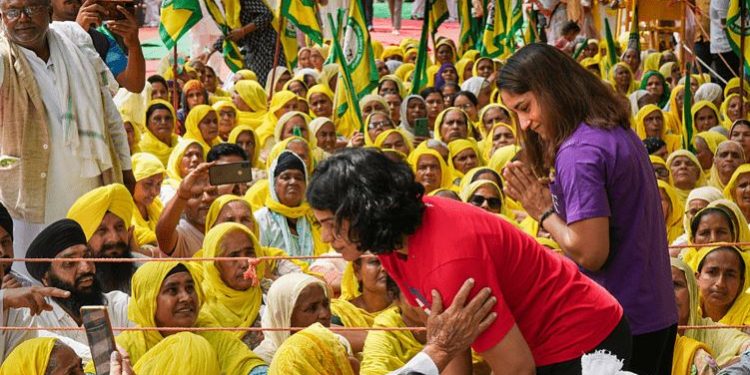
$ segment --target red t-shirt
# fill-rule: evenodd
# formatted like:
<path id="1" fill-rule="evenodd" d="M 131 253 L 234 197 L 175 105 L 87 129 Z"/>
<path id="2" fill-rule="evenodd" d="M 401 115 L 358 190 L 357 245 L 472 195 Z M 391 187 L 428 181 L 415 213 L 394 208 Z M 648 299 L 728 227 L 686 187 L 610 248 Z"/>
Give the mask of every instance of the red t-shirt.
<path id="1" fill-rule="evenodd" d="M 471 345 L 474 350 L 481 353 L 499 344 L 515 322 L 518 326 L 532 352 L 537 367 L 571 360 L 593 349 L 607 337 L 623 317 L 623 310 L 617 301 L 603 288 L 582 274 L 573 262 L 542 247 L 535 240 L 498 217 L 466 204 L 444 198 L 428 197 L 423 200 L 427 206 L 421 226 L 407 239 L 408 257 L 396 252 L 380 256 L 382 264 L 412 303 L 417 306 L 417 298 L 431 306 L 431 289 L 439 291 L 446 307 L 451 304 L 457 292 L 467 278 L 474 278 L 475 282 L 472 298 L 481 288 L 490 287 L 498 301 L 494 308 L 498 316 L 494 323 Z"/>

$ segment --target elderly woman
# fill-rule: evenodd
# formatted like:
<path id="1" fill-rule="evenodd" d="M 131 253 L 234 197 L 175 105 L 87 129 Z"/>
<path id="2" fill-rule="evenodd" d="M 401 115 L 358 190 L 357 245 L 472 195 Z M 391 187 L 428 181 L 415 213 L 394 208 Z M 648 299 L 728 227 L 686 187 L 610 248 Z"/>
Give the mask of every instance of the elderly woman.
<path id="1" fill-rule="evenodd" d="M 677 150 L 669 155 L 667 162 L 669 168 L 672 176 L 675 188 L 682 201 L 685 200 L 692 189 L 705 185 L 705 178 L 700 163 L 694 154 L 686 150 Z"/>
<path id="2" fill-rule="evenodd" d="M 693 329 L 689 330 L 679 330 L 675 350 L 675 356 L 673 360 L 673 370 L 676 374 L 703 373 L 717 373 L 720 366 L 726 365 L 728 361 L 744 352 L 750 345 L 750 336 L 738 330 L 730 329 Z M 717 324 L 713 320 L 700 316 L 700 299 L 697 281 L 693 270 L 681 260 L 672 257 L 671 261 L 675 298 L 678 309 L 679 324 L 693 326 L 712 326 Z M 713 357 L 710 353 L 714 353 Z"/>
<path id="3" fill-rule="evenodd" d="M 155 156 L 145 153 L 136 153 L 132 157 L 133 172 L 136 180 L 136 184 L 132 195 L 135 206 L 132 217 L 132 224 L 134 227 L 134 236 L 138 246 L 141 247 L 147 245 L 157 246 L 155 228 L 163 208 L 163 204 L 159 198 L 166 171 L 162 163 Z"/>
<path id="4" fill-rule="evenodd" d="M 712 167 L 710 173 L 710 177 L 708 181 L 708 185 L 723 190 L 730 180 L 734 172 L 744 163 L 745 159 L 744 151 L 739 143 L 732 141 L 723 141 L 718 146 L 715 153 Z"/>
<path id="5" fill-rule="evenodd" d="M 742 147 L 744 152 L 745 158 L 745 162 L 748 162 L 748 158 L 750 158 L 750 121 L 741 119 L 734 122 L 730 128 L 729 136 L 730 140 L 738 142 Z"/>
<path id="6" fill-rule="evenodd" d="M 633 77 L 633 73 L 627 63 L 619 62 L 610 69 L 608 80 L 616 92 L 625 96 L 629 95 L 636 90 L 636 83 Z"/>
<path id="7" fill-rule="evenodd" d="M 216 112 L 218 119 L 218 135 L 221 140 L 225 142 L 227 141 L 230 133 L 238 124 L 237 117 L 238 119 L 238 111 L 235 105 L 230 100 L 220 100 L 215 103 L 212 106 Z"/>
<path id="8" fill-rule="evenodd" d="M 707 131 L 715 126 L 720 125 L 720 118 L 718 109 L 714 104 L 708 101 L 699 101 L 694 103 L 691 109 L 691 115 L 693 119 L 693 127 L 699 132 Z"/>
<path id="9" fill-rule="evenodd" d="M 495 104 L 493 103 L 486 106 L 480 111 L 478 117 L 479 123 L 477 129 L 481 134 L 483 139 L 488 138 L 488 134 L 491 134 L 491 130 L 497 123 L 516 124 L 509 109 L 501 104 Z"/>
<path id="10" fill-rule="evenodd" d="M 705 132 L 701 132 L 693 136 L 693 144 L 695 148 L 695 154 L 699 161 L 703 170 L 710 170 L 714 163 L 714 157 L 717 151 L 719 144 L 728 139 L 723 134 L 713 131 L 709 131 Z"/>
<path id="11" fill-rule="evenodd" d="M 308 204 L 305 199 L 305 191 L 308 177 L 307 168 L 303 160 L 293 152 L 284 150 L 274 161 L 269 169 L 269 195 L 266 199 L 264 207 L 255 212 L 255 216 L 260 228 L 260 241 L 262 245 L 280 248 L 294 256 L 304 256 L 319 255 L 328 249 L 320 243 L 319 234 L 313 223 L 312 213 Z"/>
<path id="12" fill-rule="evenodd" d="M 415 135 L 415 127 L 418 119 L 422 119 L 427 120 L 427 105 L 425 99 L 418 95 L 410 95 L 403 100 L 400 110 L 400 128 L 405 131 L 409 135 L 415 146 L 430 137 L 428 128 L 428 134 Z"/>
<path id="13" fill-rule="evenodd" d="M 385 131 L 395 129 L 395 125 L 387 112 L 379 111 L 375 111 L 365 118 L 365 124 L 364 145 L 369 146 L 374 146 L 375 140 L 378 136 Z"/>
<path id="14" fill-rule="evenodd" d="M 459 179 L 462 178 L 465 173 L 474 168 L 484 164 L 484 161 L 480 153 L 476 143 L 472 140 L 462 139 L 458 139 L 448 143 L 449 155 L 449 167 L 453 170 L 455 177 Z M 458 184 L 455 180 L 454 184 Z"/>
<path id="15" fill-rule="evenodd" d="M 696 213 L 691 220 L 688 232 L 688 239 L 690 244 L 697 245 L 703 245 L 711 243 L 726 242 L 746 242 L 750 241 L 750 229 L 748 229 L 747 221 L 736 204 L 726 199 L 718 199 L 708 204 L 707 206 Z M 681 253 L 684 259 L 689 260 L 695 257 L 700 247 L 696 246 L 695 248 L 689 248 L 682 251 Z"/>
<path id="16" fill-rule="evenodd" d="M 669 100 L 670 94 L 669 86 L 663 76 L 657 70 L 650 70 L 645 72 L 641 80 L 640 90 L 646 90 L 651 97 L 655 99 L 659 108 L 665 108 Z"/>
<path id="17" fill-rule="evenodd" d="M 197 168 L 200 164 L 204 162 L 207 152 L 198 141 L 183 140 L 177 144 L 172 153 L 169 157 L 166 170 L 166 178 L 160 192 L 160 198 L 163 204 L 167 204 L 175 195 L 180 183 L 189 173 Z"/>
<path id="18" fill-rule="evenodd" d="M 331 154 L 336 151 L 336 145 L 337 141 L 336 128 L 334 123 L 329 117 L 317 117 L 310 122 L 309 126 L 313 137 L 315 137 L 317 148 L 321 150 L 327 154 Z"/>
<path id="19" fill-rule="evenodd" d="M 312 114 L 316 117 L 325 117 L 329 118 L 333 117 L 333 106 L 334 94 L 326 84 L 318 84 L 310 88 L 307 94 L 306 98 L 309 104 Z"/>
<path id="20" fill-rule="evenodd" d="M 685 201 L 683 210 L 684 214 L 682 221 L 684 234 L 671 243 L 674 245 L 682 245 L 688 243 L 688 234 L 691 233 L 690 227 L 693 217 L 700 211 L 714 201 L 721 200 L 723 196 L 721 191 L 713 187 L 700 187 L 692 190 Z M 680 248 L 670 249 L 670 255 L 676 257 L 680 252 Z"/>
<path id="21" fill-rule="evenodd" d="M 168 161 L 172 150 L 177 144 L 179 139 L 175 132 L 176 117 L 174 109 L 171 104 L 163 100 L 158 99 L 150 102 L 146 111 L 147 131 L 143 135 L 138 145 L 141 151 L 155 155 L 165 165 Z"/>
<path id="22" fill-rule="evenodd" d="M 731 178 L 724 189 L 724 196 L 728 199 L 730 199 L 738 205 L 746 219 L 750 218 L 750 164 L 742 164 L 734 172 Z"/>
<path id="23" fill-rule="evenodd" d="M 128 307 L 128 316 L 140 327 L 205 327 L 218 325 L 203 310 L 205 296 L 196 280 L 201 280 L 201 274 L 194 266 L 179 262 L 149 262 L 141 266 L 133 276 L 132 298 Z M 265 374 L 267 370 L 266 364 L 244 345 L 236 335 L 228 332 L 206 331 L 197 333 L 207 340 L 216 352 L 221 372 L 229 374 Z M 116 341 L 129 355 L 132 362 L 138 367 L 140 359 L 149 358 L 151 350 L 159 348 L 158 344 L 176 331 L 127 331 L 117 336 Z"/>
<path id="24" fill-rule="evenodd" d="M 682 137 L 674 134 L 668 134 L 667 129 L 664 112 L 656 105 L 648 104 L 640 109 L 637 114 L 635 120 L 637 135 L 643 140 L 649 137 L 653 137 L 661 139 L 667 144 L 667 152 L 670 153 L 682 147 Z"/>
<path id="25" fill-rule="evenodd" d="M 446 144 L 458 139 L 467 139 L 472 135 L 471 128 L 471 121 L 468 115 L 461 109 L 453 107 L 444 110 L 437 116 L 433 132 L 434 139 L 440 140 Z"/>
<path id="26" fill-rule="evenodd" d="M 412 145 L 408 138 L 400 128 L 398 129 L 387 130 L 378 135 L 378 136 L 375 140 L 375 146 L 384 152 L 387 156 L 393 154 L 395 151 L 398 160 L 406 160 L 412 151 L 413 149 Z"/>
<path id="27" fill-rule="evenodd" d="M 217 112 L 211 106 L 200 104 L 192 109 L 185 120 L 186 135 L 182 139 L 197 142 L 202 146 L 205 153 L 207 154 L 211 147 L 220 143 L 218 124 L 218 119 Z"/>
<path id="28" fill-rule="evenodd" d="M 235 91 L 232 97 L 232 101 L 238 111 L 237 116 L 238 123 L 255 127 L 259 127 L 268 111 L 267 97 L 263 87 L 257 82 L 253 80 L 245 80 L 237 82 L 235 86 Z"/>
<path id="29" fill-rule="evenodd" d="M 742 113 L 744 107 L 746 116 L 745 116 L 744 120 L 750 119 L 747 114 L 750 107 L 750 100 L 742 97 L 738 94 L 730 94 L 720 107 L 720 110 L 722 118 L 722 125 L 725 127 L 731 127 L 737 120 L 743 120 Z"/>
<path id="30" fill-rule="evenodd" d="M 408 161 L 415 176 L 415 181 L 422 185 L 426 194 L 441 188 L 450 188 L 452 185 L 452 171 L 439 153 L 425 146 L 418 148 L 409 155 Z"/>
<path id="31" fill-rule="evenodd" d="M 461 84 L 461 90 L 470 92 L 474 94 L 477 99 L 477 109 L 479 110 L 483 109 L 486 105 L 490 103 L 490 99 L 493 87 L 491 83 L 486 78 L 480 77 L 475 76 L 465 81 Z"/>
<path id="32" fill-rule="evenodd" d="M 661 201 L 663 215 L 667 232 L 667 239 L 670 244 L 672 242 L 684 233 L 681 221 L 683 217 L 683 201 L 681 201 L 676 192 L 670 184 L 661 180 L 657 180 Z"/>

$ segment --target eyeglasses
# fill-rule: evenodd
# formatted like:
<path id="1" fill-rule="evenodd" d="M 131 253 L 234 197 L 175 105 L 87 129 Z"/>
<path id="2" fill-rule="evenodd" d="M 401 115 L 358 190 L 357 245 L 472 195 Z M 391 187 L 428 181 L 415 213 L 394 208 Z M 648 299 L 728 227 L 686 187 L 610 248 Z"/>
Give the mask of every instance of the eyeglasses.
<path id="1" fill-rule="evenodd" d="M 392 126 L 392 124 L 390 121 L 384 120 L 383 121 L 377 122 L 370 122 L 370 124 L 368 126 L 369 129 L 374 129 L 383 128 L 387 126 Z"/>
<path id="2" fill-rule="evenodd" d="M 48 10 L 50 8 L 46 5 L 32 5 L 21 8 L 12 8 L 5 11 L 1 12 L 7 19 L 11 20 L 15 20 L 20 18 L 23 12 L 29 18 L 34 16 L 39 15 Z"/>
<path id="3" fill-rule="evenodd" d="M 467 103 L 462 105 L 459 105 L 455 106 L 465 111 L 470 109 L 474 108 L 474 105 L 471 103 Z"/>
<path id="4" fill-rule="evenodd" d="M 668 178 L 670 173 L 668 169 L 661 167 L 656 167 L 658 168 L 654 168 L 654 171 L 657 176 L 663 178 Z"/>
<path id="5" fill-rule="evenodd" d="M 489 198 L 479 195 L 473 195 L 469 201 L 473 206 L 481 207 L 486 201 L 490 209 L 496 210 L 501 208 L 502 202 L 500 198 L 493 197 Z"/>

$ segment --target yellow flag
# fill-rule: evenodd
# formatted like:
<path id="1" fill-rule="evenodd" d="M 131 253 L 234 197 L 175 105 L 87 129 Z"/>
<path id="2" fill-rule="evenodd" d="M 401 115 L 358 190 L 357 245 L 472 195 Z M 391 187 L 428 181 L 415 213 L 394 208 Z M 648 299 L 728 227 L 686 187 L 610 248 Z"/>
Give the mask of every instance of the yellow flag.
<path id="1" fill-rule="evenodd" d="M 508 45 L 507 40 L 510 34 L 507 28 L 509 17 L 512 11 L 511 7 L 511 0 L 494 0 L 488 3 L 487 18 L 485 28 L 482 39 L 482 46 L 481 55 L 492 58 L 506 58 L 510 56 L 512 52 Z"/>
<path id="2" fill-rule="evenodd" d="M 429 19 L 429 24 L 433 35 L 437 33 L 438 28 L 444 21 L 448 19 L 449 13 L 447 5 L 446 0 L 426 0 L 430 2 Z"/>
<path id="3" fill-rule="evenodd" d="M 232 29 L 238 28 L 242 26 L 239 19 L 240 5 L 238 0 L 229 0 L 221 2 L 221 6 L 214 0 L 205 0 L 206 8 L 219 29 L 225 37 L 222 44 L 222 52 L 225 62 L 230 69 L 234 72 L 243 68 L 244 63 L 243 58 L 238 45 L 227 38 L 226 37 Z"/>
<path id="4" fill-rule="evenodd" d="M 161 12 L 161 19 L 159 27 L 159 33 L 162 40 L 167 49 L 172 49 L 180 38 L 188 31 L 202 18 L 202 14 L 198 0 L 165 0 L 162 5 Z"/>
<path id="5" fill-rule="evenodd" d="M 744 53 L 744 69 L 750 73 L 750 15 L 750 0 L 731 0 L 729 6 L 726 21 L 726 31 L 730 45 L 734 52 L 739 56 Z M 743 20 L 740 13 L 741 9 L 741 1 L 744 2 L 745 13 L 744 14 L 744 34 L 742 33 L 743 29 L 742 24 Z M 745 51 L 741 51 L 741 40 L 744 38 Z"/>
<path id="6" fill-rule="evenodd" d="M 323 45 L 323 34 L 319 23 L 317 17 L 318 12 L 315 0 L 286 0 L 282 2 L 281 13 L 283 17 L 293 24 L 306 35 L 315 43 Z"/>

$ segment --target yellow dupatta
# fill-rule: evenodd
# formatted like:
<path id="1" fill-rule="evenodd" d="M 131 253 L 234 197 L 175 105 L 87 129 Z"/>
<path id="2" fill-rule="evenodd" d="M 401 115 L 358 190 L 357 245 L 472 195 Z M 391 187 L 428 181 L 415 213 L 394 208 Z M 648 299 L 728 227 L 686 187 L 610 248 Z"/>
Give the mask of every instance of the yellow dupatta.
<path id="1" fill-rule="evenodd" d="M 304 375 L 315 375 L 319 374 L 334 375 L 354 375 L 353 371 L 349 362 L 346 349 L 341 343 L 335 334 L 318 323 L 316 323 L 292 335 L 279 347 L 269 369 L 268 375 L 285 375 L 289 374 Z"/>
<path id="2" fill-rule="evenodd" d="M 360 369 L 360 375 L 383 375 L 401 368 L 412 358 L 421 351 L 424 346 L 416 339 L 411 331 L 370 331 L 367 336 L 362 353 L 363 357 Z M 406 327 L 398 307 L 394 306 L 384 311 L 374 319 L 373 327 L 397 328 Z"/>
<path id="3" fill-rule="evenodd" d="M 663 123 L 660 138 L 667 144 L 667 152 L 671 153 L 676 150 L 682 148 L 682 138 L 678 135 L 667 133 L 668 127 L 668 120 L 665 112 L 655 105 L 649 104 L 639 110 L 635 118 L 636 132 L 640 139 L 646 139 L 645 118 L 654 112 L 658 112 L 662 114 Z"/>
<path id="4" fill-rule="evenodd" d="M 203 280 L 201 284 L 206 300 L 202 311 L 216 321 L 223 327 L 251 327 L 258 317 L 259 312 L 262 301 L 262 291 L 259 283 L 243 291 L 233 289 L 224 283 L 215 262 L 205 262 L 203 269 Z M 241 224 L 228 222 L 216 225 L 208 231 L 204 240 L 204 257 L 215 258 L 223 256 L 222 241 L 227 234 L 234 232 L 240 232 L 252 241 L 255 257 L 267 256 L 265 247 L 261 246 L 256 237 L 248 228 Z M 267 264 L 262 261 L 256 265 L 256 274 L 261 278 L 265 275 Z M 239 338 L 243 337 L 247 332 L 233 332 Z M 233 198 L 237 201 L 242 199 L 238 197 Z"/>
<path id="5" fill-rule="evenodd" d="M 202 135 L 199 126 L 200 122 L 210 113 L 212 112 L 216 115 L 216 111 L 211 106 L 202 104 L 191 109 L 185 121 L 186 134 L 182 139 L 198 142 L 203 147 L 204 153 L 204 159 L 212 146 L 219 144 L 221 140 L 218 136 L 211 140 L 205 140 Z"/>
<path id="6" fill-rule="evenodd" d="M 453 160 L 458 154 L 464 151 L 469 149 L 474 151 L 477 157 L 478 161 L 478 166 L 484 166 L 485 164 L 483 156 L 480 152 L 476 142 L 472 139 L 457 139 L 448 143 L 449 155 L 448 165 L 454 172 L 454 179 L 461 179 L 465 174 L 457 169 Z"/>
<path id="7" fill-rule="evenodd" d="M 228 143 L 237 144 L 237 140 L 241 134 L 245 132 L 249 132 L 253 137 L 255 146 L 253 155 L 247 155 L 250 159 L 252 167 L 257 168 L 258 166 L 258 161 L 260 153 L 259 140 L 256 132 L 251 126 L 242 124 L 234 127 L 230 133 L 228 139 Z"/>
<path id="8" fill-rule="evenodd" d="M 402 138 L 406 147 L 409 149 L 410 154 L 414 148 L 412 142 L 410 142 L 408 137 L 400 127 L 395 129 L 390 129 L 383 132 L 379 134 L 376 138 L 374 142 L 374 146 L 384 151 L 388 150 L 389 151 L 397 151 L 393 149 L 384 149 L 383 145 L 386 140 L 390 135 L 395 133 L 399 134 Z M 403 156 L 408 157 L 408 154 Z"/>
<path id="9" fill-rule="evenodd" d="M 247 125 L 255 129 L 260 126 L 267 113 L 268 108 L 266 94 L 262 86 L 256 80 L 241 80 L 235 84 L 235 90 L 242 100 L 252 111 L 244 111 L 238 110 L 237 120 L 239 125 Z"/>
<path id="10" fill-rule="evenodd" d="M 274 94 L 271 103 L 270 108 L 266 114 L 262 124 L 256 130 L 260 143 L 255 147 L 265 148 L 268 141 L 271 140 L 274 134 L 275 128 L 279 119 L 275 114 L 291 101 L 296 100 L 298 96 L 290 91 L 281 91 Z"/>
<path id="11" fill-rule="evenodd" d="M 155 316 L 157 308 L 157 298 L 162 283 L 172 269 L 179 265 L 183 265 L 195 280 L 200 280 L 196 276 L 200 271 L 190 264 L 181 262 L 147 262 L 137 269 L 132 279 L 132 295 L 128 308 L 128 319 L 142 327 L 156 327 Z M 197 333 L 209 342 L 217 354 L 222 374 L 248 374 L 253 368 L 266 364 L 251 351 L 234 334 L 218 331 L 206 331 Z M 165 338 L 157 331 L 126 331 L 116 337 L 116 343 L 126 350 L 135 366 L 139 366 L 138 361 Z M 217 326 L 217 323 L 201 312 L 194 326 L 199 327 Z M 197 295 L 199 312 L 205 298 L 202 291 L 199 287 L 195 289 Z"/>
<path id="12" fill-rule="evenodd" d="M 715 187 L 721 190 L 726 192 L 726 186 L 732 185 L 730 191 L 734 189 L 736 182 L 735 176 L 739 177 L 740 174 L 746 173 L 750 171 L 750 166 L 746 163 L 739 166 L 735 171 L 730 179 L 725 186 L 722 182 L 715 164 L 715 162 L 710 169 L 709 176 L 708 185 Z M 737 142 L 729 140 L 725 140 L 720 142 L 716 148 L 717 152 L 720 146 L 725 143 L 733 143 L 738 146 L 743 160 L 745 159 L 744 150 L 741 145 Z M 737 173 L 740 169 L 742 167 L 742 172 Z M 727 197 L 733 200 L 733 197 Z M 713 157 L 716 157 L 715 152 Z"/>
<path id="13" fill-rule="evenodd" d="M 179 142 L 179 137 L 173 133 L 170 141 L 171 145 L 166 144 L 160 140 L 146 127 L 147 131 L 142 136 L 138 145 L 141 151 L 155 155 L 164 164 L 166 164 L 173 149 Z M 161 104 L 167 107 L 171 112 L 173 119 L 173 132 L 174 132 L 176 117 L 175 111 L 171 104 L 166 101 L 159 99 L 153 100 L 147 104 L 149 108 L 155 104 Z"/>
<path id="14" fill-rule="evenodd" d="M 437 159 L 441 169 L 441 178 L 440 187 L 450 189 L 455 191 L 452 181 L 453 177 L 452 169 L 448 166 L 438 152 L 426 146 L 426 142 L 422 142 L 409 156 L 408 161 L 412 169 L 413 173 L 417 174 L 418 161 L 424 156 L 431 156 Z"/>
<path id="15" fill-rule="evenodd" d="M 297 116 L 301 117 L 304 121 L 307 129 L 307 137 L 305 139 L 311 147 L 315 145 L 315 141 L 316 139 L 313 135 L 309 125 L 311 118 L 305 113 L 297 111 L 292 111 L 286 113 L 278 120 L 274 130 L 274 140 L 276 144 L 284 140 L 281 139 L 284 126 L 292 119 Z"/>
<path id="16" fill-rule="evenodd" d="M 204 156 L 207 152 L 199 142 L 194 140 L 181 140 L 175 147 L 169 158 L 166 169 L 167 178 L 165 180 L 164 184 L 168 185 L 176 190 L 183 178 L 180 172 L 180 166 L 182 159 L 190 146 L 193 145 L 197 145 L 201 147 L 202 153 Z"/>
<path id="17" fill-rule="evenodd" d="M 371 313 L 358 307 L 346 300 L 341 298 L 331 300 L 331 314 L 340 318 L 345 327 L 371 327 L 376 316 L 383 311 L 379 311 Z"/>
<path id="18" fill-rule="evenodd" d="M 674 161 L 677 157 L 686 157 L 697 167 L 699 171 L 699 175 L 694 188 L 701 187 L 706 185 L 706 181 L 705 174 L 696 156 L 692 152 L 683 149 L 679 149 L 671 153 L 668 157 L 666 161 L 671 171 L 671 166 Z M 689 190 L 684 190 L 674 187 L 678 195 L 683 202 L 687 199 L 687 197 L 690 192 Z"/>
<path id="19" fill-rule="evenodd" d="M 0 375 L 14 375 L 18 374 L 31 375 L 46 375 L 48 366 L 52 351 L 57 340 L 54 338 L 40 337 L 28 340 L 21 343 L 7 356 L 0 367 Z"/>
<path id="20" fill-rule="evenodd" d="M 681 201 L 674 188 L 666 182 L 662 180 L 657 180 L 659 189 L 665 192 L 670 202 L 671 210 L 666 220 L 667 235 L 668 243 L 672 243 L 676 239 L 683 234 L 683 227 L 681 221 L 684 215 L 683 206 L 683 201 Z"/>
<path id="21" fill-rule="evenodd" d="M 453 111 L 459 111 L 463 115 L 466 122 L 467 130 L 467 139 L 473 137 L 473 124 L 467 113 L 461 109 L 456 107 L 449 107 L 440 112 L 436 118 L 434 125 L 433 134 L 433 139 L 439 140 L 448 144 L 448 140 L 443 140 L 440 132 L 440 128 L 442 124 L 444 118 L 448 112 Z"/>
<path id="22" fill-rule="evenodd" d="M 218 355 L 209 341 L 198 335 L 188 332 L 178 332 L 163 339 L 144 355 L 133 369 L 138 374 L 170 374 L 191 375 L 220 374 L 221 370 L 218 361 Z"/>
<path id="23" fill-rule="evenodd" d="M 156 197 L 146 208 L 148 216 L 148 221 L 142 216 L 140 210 L 134 207 L 131 223 L 134 227 L 134 236 L 139 246 L 146 244 L 156 244 L 157 240 L 155 232 L 156 225 L 163 209 L 163 205 L 159 197 Z M 143 179 L 157 175 L 164 175 L 166 170 L 161 162 L 155 156 L 145 153 L 137 153 L 132 156 L 132 167 L 136 182 L 143 180 Z"/>

